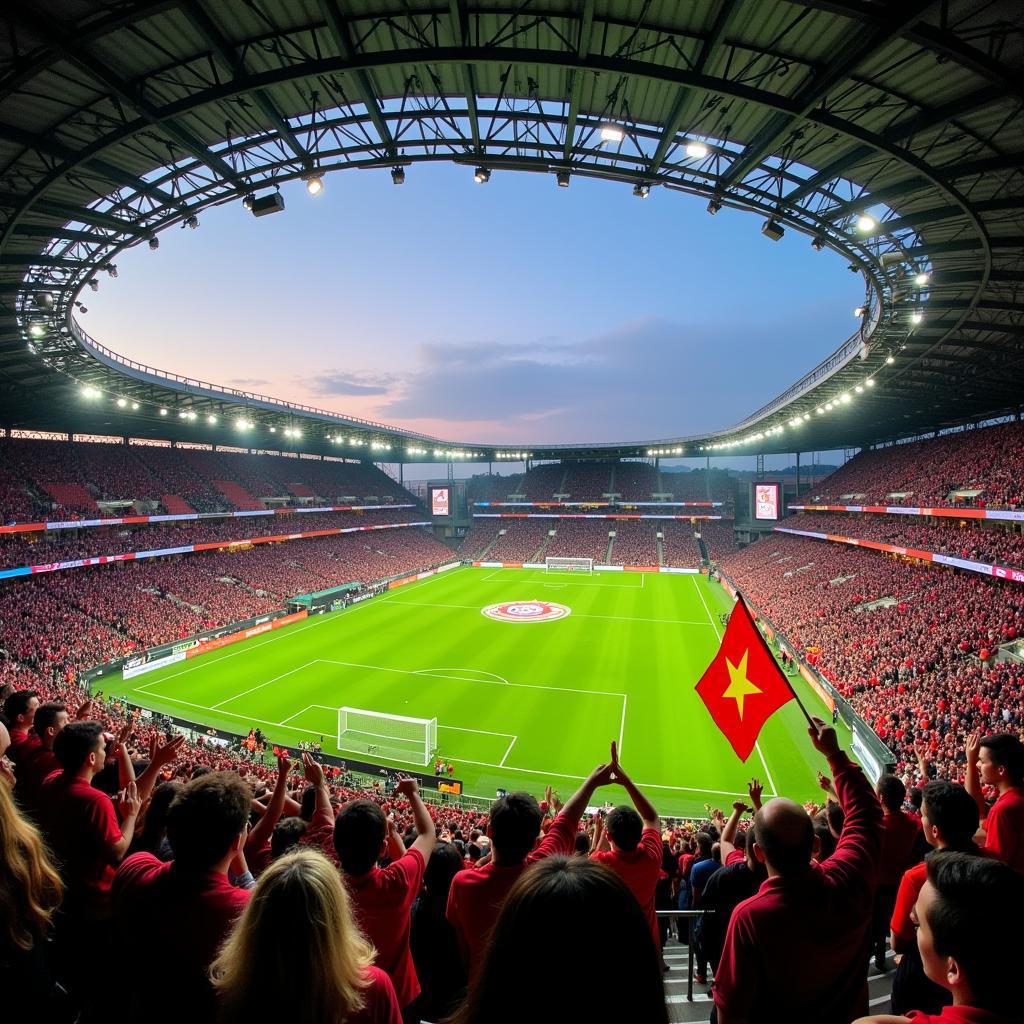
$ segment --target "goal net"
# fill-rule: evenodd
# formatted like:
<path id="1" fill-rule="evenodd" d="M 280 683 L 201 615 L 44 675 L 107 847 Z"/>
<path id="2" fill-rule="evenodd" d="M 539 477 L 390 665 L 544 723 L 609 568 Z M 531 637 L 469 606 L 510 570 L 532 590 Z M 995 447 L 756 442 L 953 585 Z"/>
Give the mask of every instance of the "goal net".
<path id="1" fill-rule="evenodd" d="M 593 558 L 553 557 L 545 558 L 545 570 L 550 572 L 558 571 L 563 572 L 577 572 L 589 574 L 593 572 Z"/>
<path id="2" fill-rule="evenodd" d="M 437 749 L 437 718 L 425 719 L 408 717 L 343 706 L 338 711 L 338 734 L 337 743 L 340 750 L 426 766 Z"/>

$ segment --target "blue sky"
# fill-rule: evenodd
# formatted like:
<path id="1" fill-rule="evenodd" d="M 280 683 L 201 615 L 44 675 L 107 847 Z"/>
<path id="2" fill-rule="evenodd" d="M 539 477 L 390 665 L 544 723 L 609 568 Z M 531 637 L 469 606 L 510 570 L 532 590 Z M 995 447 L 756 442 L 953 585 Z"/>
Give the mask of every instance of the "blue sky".
<path id="1" fill-rule="evenodd" d="M 570 189 L 557 188 L 551 175 L 495 172 L 487 186 L 473 183 L 471 167 L 433 165 L 409 167 L 405 186 L 394 187 L 386 171 L 350 171 L 326 176 L 324 193 L 311 198 L 300 183 L 285 186 L 286 211 L 257 221 L 238 202 L 204 213 L 199 229 L 164 232 L 158 252 L 142 247 L 118 257 L 119 278 L 102 276 L 98 294 L 86 293 L 86 330 L 116 351 L 164 369 L 467 442 L 514 444 L 658 439 L 727 426 L 753 411 L 835 348 L 856 327 L 852 311 L 862 298 L 861 282 L 833 252 L 814 253 L 806 236 L 791 232 L 778 244 L 760 235 L 760 217 L 725 209 L 712 219 L 699 199 L 657 189 L 642 201 L 626 186 L 574 177 Z"/>

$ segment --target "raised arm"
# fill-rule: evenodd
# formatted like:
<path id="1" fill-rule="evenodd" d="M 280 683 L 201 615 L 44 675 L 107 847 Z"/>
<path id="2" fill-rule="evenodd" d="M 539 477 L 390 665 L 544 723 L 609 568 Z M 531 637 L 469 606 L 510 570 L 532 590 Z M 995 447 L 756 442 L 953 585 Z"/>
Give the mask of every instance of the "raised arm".
<path id="1" fill-rule="evenodd" d="M 271 798 L 259 820 L 251 830 L 246 840 L 245 847 L 251 850 L 260 850 L 269 842 L 276 824 L 280 820 L 285 806 L 288 778 L 293 763 L 286 757 L 278 757 L 277 762 L 278 772 Z"/>
<path id="2" fill-rule="evenodd" d="M 737 849 L 734 842 L 739 822 L 744 814 L 751 809 L 741 801 L 734 801 L 733 806 L 733 811 L 730 817 L 723 827 L 720 838 L 720 854 L 722 863 L 726 864 L 727 858 Z"/>
<path id="3" fill-rule="evenodd" d="M 120 839 L 109 847 L 111 863 L 118 863 L 125 857 L 133 839 L 136 822 L 141 809 L 141 803 L 135 782 L 130 782 L 119 795 L 115 803 L 120 819 Z"/>
<path id="4" fill-rule="evenodd" d="M 618 760 L 617 744 L 613 741 L 611 745 L 611 766 L 614 778 L 626 791 L 642 821 L 645 828 L 660 829 L 660 819 L 658 813 L 648 798 L 642 792 L 622 768 Z"/>
<path id="5" fill-rule="evenodd" d="M 316 789 L 316 800 L 314 812 L 309 827 L 310 831 L 329 826 L 334 826 L 334 812 L 330 802 L 330 796 L 322 766 L 311 757 L 309 753 L 303 752 L 302 759 L 305 780 Z"/>
<path id="6" fill-rule="evenodd" d="M 429 859 L 436 843 L 436 827 L 420 795 L 417 781 L 412 777 L 400 779 L 395 791 L 409 801 L 413 817 L 413 823 L 418 836 L 409 849 L 419 851 L 425 861 Z"/>
<path id="7" fill-rule="evenodd" d="M 579 822 L 595 791 L 602 786 L 613 781 L 612 764 L 598 765 L 584 781 L 579 788 L 564 804 L 559 815 L 575 827 Z"/>
<path id="8" fill-rule="evenodd" d="M 978 766 L 981 736 L 980 731 L 976 730 L 969 735 L 965 747 L 966 760 L 965 773 L 965 787 L 977 804 L 981 822 L 985 821 L 988 811 L 984 798 L 982 785 Z"/>
<path id="9" fill-rule="evenodd" d="M 156 736 L 150 746 L 150 763 L 137 781 L 137 786 L 139 797 L 142 802 L 148 800 L 164 768 L 176 759 L 185 742 L 185 737 L 180 735 L 162 744 Z"/>
<path id="10" fill-rule="evenodd" d="M 406 849 L 401 836 L 399 833 L 392 815 L 389 815 L 387 819 L 387 855 L 389 859 L 393 861 L 398 859 L 406 854 Z"/>

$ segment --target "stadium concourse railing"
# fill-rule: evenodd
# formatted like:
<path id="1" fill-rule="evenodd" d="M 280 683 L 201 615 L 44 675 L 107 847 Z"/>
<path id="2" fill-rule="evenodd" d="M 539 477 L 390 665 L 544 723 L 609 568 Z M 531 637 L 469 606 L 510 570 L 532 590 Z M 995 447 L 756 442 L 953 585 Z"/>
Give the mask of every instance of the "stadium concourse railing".
<path id="1" fill-rule="evenodd" d="M 744 596 L 745 602 L 769 641 L 793 659 L 801 676 L 831 712 L 838 710 L 839 715 L 851 731 L 853 751 L 874 783 L 883 774 L 894 771 L 896 763 L 895 755 L 828 680 L 809 663 L 804 655 L 767 616 Z M 734 600 L 740 592 L 740 586 L 717 567 L 712 573 Z"/>

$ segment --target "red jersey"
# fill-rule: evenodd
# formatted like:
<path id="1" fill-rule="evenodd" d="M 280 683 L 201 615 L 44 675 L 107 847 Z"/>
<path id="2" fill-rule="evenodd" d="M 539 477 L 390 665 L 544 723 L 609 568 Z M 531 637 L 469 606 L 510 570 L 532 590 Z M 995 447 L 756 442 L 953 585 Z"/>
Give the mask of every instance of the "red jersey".
<path id="1" fill-rule="evenodd" d="M 912 1010 L 905 1015 L 916 1024 L 1016 1024 L 1017 1017 L 1012 1018 L 997 1014 L 981 1009 L 965 1006 L 946 1006 L 939 1015 L 931 1015 Z"/>
<path id="2" fill-rule="evenodd" d="M 679 873 L 682 878 L 688 880 L 691 868 L 695 860 L 695 855 L 691 853 L 681 853 L 678 858 Z"/>
<path id="3" fill-rule="evenodd" d="M 418 850 L 410 849 L 406 854 L 383 869 L 376 866 L 362 876 L 343 875 L 352 899 L 356 916 L 361 928 L 377 950 L 377 964 L 391 977 L 400 1006 L 407 1007 L 419 994 L 420 988 L 409 946 L 411 907 L 421 888 L 425 866 L 424 858 Z"/>
<path id="4" fill-rule="evenodd" d="M 248 901 L 251 892 L 232 886 L 224 873 L 182 871 L 173 861 L 164 863 L 148 852 L 130 855 L 118 869 L 113 883 L 112 900 L 117 930 L 126 950 L 138 943 L 140 922 L 155 922 L 158 929 L 158 953 L 137 958 L 132 971 L 126 974 L 132 993 L 127 1016 L 143 1017 L 152 1024 L 193 1019 L 205 1020 L 213 1017 L 213 991 L 206 972 Z"/>
<path id="5" fill-rule="evenodd" d="M 895 886 L 899 884 L 904 872 L 910 865 L 915 843 L 922 830 L 921 821 L 901 811 L 893 812 L 885 811 L 882 818 L 881 854 L 878 861 L 877 884 L 881 886 Z"/>
<path id="6" fill-rule="evenodd" d="M 53 752 L 39 743 L 28 749 L 17 764 L 16 794 L 19 803 L 29 814 L 38 819 L 40 802 L 43 783 L 48 776 L 61 770 L 60 764 Z"/>
<path id="7" fill-rule="evenodd" d="M 19 729 L 10 729 L 9 733 L 11 742 L 5 754 L 19 766 L 22 759 L 31 751 L 42 744 L 40 738 L 36 732 Z"/>
<path id="8" fill-rule="evenodd" d="M 727 855 L 723 866 L 730 866 L 734 864 L 745 862 L 745 854 L 744 850 L 738 849 L 734 849 Z"/>
<path id="9" fill-rule="evenodd" d="M 109 909 L 109 894 L 117 860 L 113 849 L 122 837 L 117 815 L 110 797 L 79 778 L 56 772 L 46 778 L 42 785 L 39 805 L 41 826 L 51 848 L 59 861 L 61 874 L 66 886 L 64 907 L 92 917 L 105 917 Z"/>
<path id="10" fill-rule="evenodd" d="M 661 869 L 663 851 L 660 833 L 655 828 L 645 828 L 639 844 L 635 850 L 626 852 L 620 850 L 598 851 L 591 854 L 592 859 L 610 868 L 621 877 L 636 899 L 648 920 L 655 940 L 655 947 L 661 947 L 655 911 L 655 891 Z"/>
<path id="11" fill-rule="evenodd" d="M 985 822 L 986 836 L 986 849 L 1015 870 L 1024 873 L 1024 787 L 1011 787 L 999 796 L 989 813 Z"/>
<path id="12" fill-rule="evenodd" d="M 817 1024 L 846 1024 L 868 1012 L 866 973 L 873 892 L 881 841 L 881 809 L 875 795 L 860 769 L 841 751 L 829 763 L 845 822 L 836 850 L 826 861 L 813 863 L 796 875 L 767 878 L 756 895 L 738 904 L 730 919 L 714 987 L 714 998 L 720 1014 L 728 1019 L 813 1021 Z"/>
<path id="13" fill-rule="evenodd" d="M 362 991 L 365 1004 L 362 1010 L 346 1019 L 346 1024 L 402 1024 L 401 1012 L 392 982 L 387 973 L 372 964 L 366 969 L 370 979 L 370 985 Z"/>
<path id="14" fill-rule="evenodd" d="M 487 940 L 509 891 L 528 865 L 554 855 L 569 855 L 573 853 L 576 822 L 568 820 L 564 814 L 559 814 L 545 836 L 520 865 L 502 865 L 491 862 L 475 869 L 460 871 L 452 880 L 446 911 L 447 918 L 455 930 L 461 954 L 469 976 L 473 975 L 479 967 Z"/>

